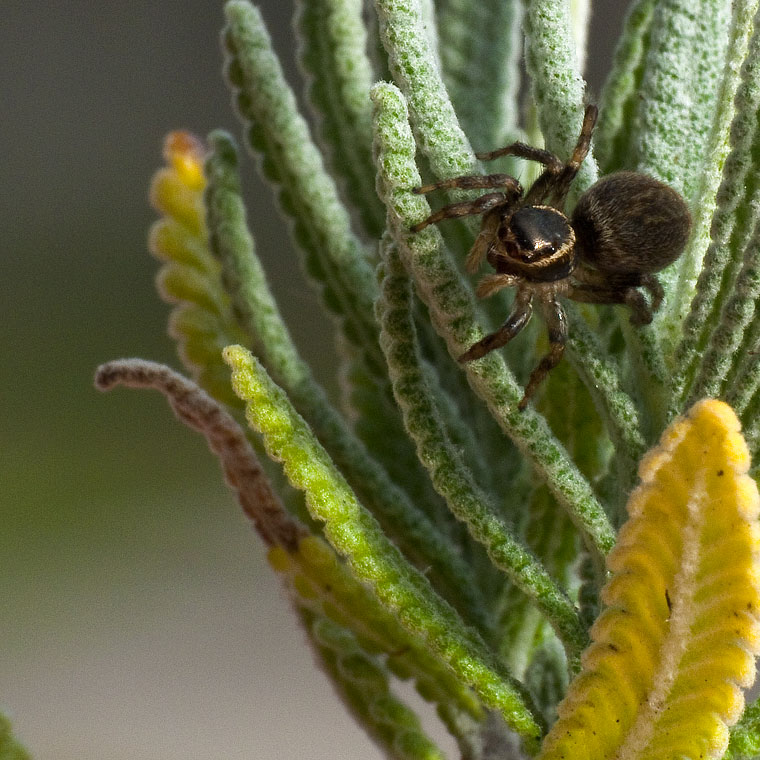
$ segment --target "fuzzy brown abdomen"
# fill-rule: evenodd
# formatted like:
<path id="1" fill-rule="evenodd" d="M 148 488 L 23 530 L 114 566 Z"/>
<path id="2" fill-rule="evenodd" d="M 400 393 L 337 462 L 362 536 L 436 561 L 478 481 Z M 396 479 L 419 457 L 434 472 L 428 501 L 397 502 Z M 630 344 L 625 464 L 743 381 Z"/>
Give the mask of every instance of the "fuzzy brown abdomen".
<path id="1" fill-rule="evenodd" d="M 617 172 L 603 178 L 580 197 L 572 216 L 572 225 L 576 234 L 576 252 L 584 262 L 599 270 L 621 274 L 644 274 L 657 272 L 677 259 L 685 247 L 691 227 L 691 218 L 688 208 L 679 194 L 667 185 L 649 176 L 634 172 Z"/>

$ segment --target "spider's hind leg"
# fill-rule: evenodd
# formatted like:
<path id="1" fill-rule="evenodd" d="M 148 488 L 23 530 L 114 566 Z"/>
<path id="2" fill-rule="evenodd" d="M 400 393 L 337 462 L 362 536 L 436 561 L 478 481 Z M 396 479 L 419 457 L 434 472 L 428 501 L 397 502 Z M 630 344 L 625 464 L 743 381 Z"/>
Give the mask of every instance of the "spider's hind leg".
<path id="1" fill-rule="evenodd" d="M 578 281 L 571 283 L 567 295 L 571 299 L 585 303 L 608 304 L 624 304 L 632 310 L 630 320 L 633 325 L 639 326 L 652 323 L 653 314 L 661 303 L 663 294 L 662 287 L 657 279 L 652 276 L 648 276 L 640 282 L 621 282 L 605 285 L 594 282 L 586 282 Z M 650 305 L 639 288 L 639 284 L 647 289 L 652 297 L 652 304 Z"/>
<path id="2" fill-rule="evenodd" d="M 641 275 L 641 286 L 645 288 L 649 293 L 651 297 L 651 311 L 656 312 L 661 305 L 664 298 L 664 289 L 658 278 L 652 274 Z"/>

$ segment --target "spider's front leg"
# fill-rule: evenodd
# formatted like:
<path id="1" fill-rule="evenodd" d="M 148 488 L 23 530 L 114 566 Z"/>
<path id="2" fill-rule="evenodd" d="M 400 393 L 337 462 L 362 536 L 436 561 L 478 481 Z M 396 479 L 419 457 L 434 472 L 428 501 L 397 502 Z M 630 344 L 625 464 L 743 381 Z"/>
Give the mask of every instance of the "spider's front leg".
<path id="1" fill-rule="evenodd" d="M 542 312 L 547 325 L 550 345 L 549 353 L 544 356 L 531 374 L 518 407 L 521 411 L 525 409 L 529 401 L 550 370 L 557 366 L 563 357 L 568 335 L 568 327 L 565 312 L 556 297 L 551 297 L 541 301 Z"/>
<path id="2" fill-rule="evenodd" d="M 428 217 L 422 221 L 412 226 L 410 230 L 415 233 L 420 231 L 426 227 L 446 219 L 465 216 L 480 215 L 504 203 L 505 197 L 503 193 L 492 193 L 481 196 L 473 201 L 468 201 L 450 204 L 433 213 Z"/>
<path id="3" fill-rule="evenodd" d="M 538 179 L 534 182 L 526 196 L 526 203 L 531 204 L 549 203 L 557 208 L 562 210 L 572 182 L 579 170 L 588 153 L 592 136 L 598 113 L 597 108 L 590 104 L 585 111 L 583 123 L 576 146 L 570 159 L 557 171 L 555 166 L 547 165 L 546 169 Z"/>
<path id="4" fill-rule="evenodd" d="M 486 175 L 467 175 L 450 178 L 426 185 L 413 188 L 412 192 L 419 194 L 427 194 L 435 190 L 442 189 L 482 189 L 503 188 L 505 193 L 521 195 L 522 188 L 517 180 L 510 175 L 502 173 L 494 173 Z"/>
<path id="5" fill-rule="evenodd" d="M 466 363 L 481 358 L 492 351 L 503 346 L 518 334 L 528 322 L 532 313 L 532 293 L 526 289 L 518 289 L 511 314 L 500 328 L 477 342 L 458 358 L 459 363 Z"/>
<path id="6" fill-rule="evenodd" d="M 470 175 L 452 178 L 427 185 L 413 188 L 412 192 L 419 194 L 425 194 L 440 189 L 486 189 L 501 188 L 500 192 L 489 193 L 473 200 L 449 204 L 420 222 L 411 227 L 411 232 L 418 232 L 429 225 L 450 218 L 482 214 L 501 204 L 512 202 L 522 195 L 522 188 L 517 180 L 508 174 L 491 174 L 489 175 Z"/>

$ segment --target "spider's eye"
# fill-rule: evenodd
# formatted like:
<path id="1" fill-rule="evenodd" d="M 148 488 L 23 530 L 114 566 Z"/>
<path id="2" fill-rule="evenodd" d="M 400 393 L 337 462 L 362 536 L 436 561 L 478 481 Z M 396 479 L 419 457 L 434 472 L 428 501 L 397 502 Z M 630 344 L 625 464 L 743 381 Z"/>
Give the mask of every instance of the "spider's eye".
<path id="1" fill-rule="evenodd" d="M 555 209 L 543 206 L 529 206 L 518 209 L 512 216 L 509 223 L 509 228 L 518 249 L 512 253 L 518 258 L 528 263 L 542 260 L 552 256 L 570 240 L 572 234 L 567 220 L 564 215 Z"/>

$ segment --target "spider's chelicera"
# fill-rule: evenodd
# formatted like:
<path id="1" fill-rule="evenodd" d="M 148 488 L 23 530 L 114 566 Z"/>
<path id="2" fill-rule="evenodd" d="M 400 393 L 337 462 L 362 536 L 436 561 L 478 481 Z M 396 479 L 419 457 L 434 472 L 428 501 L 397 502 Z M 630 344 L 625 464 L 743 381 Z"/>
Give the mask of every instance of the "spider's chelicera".
<path id="1" fill-rule="evenodd" d="M 641 173 L 622 171 L 603 177 L 580 197 L 569 219 L 563 210 L 571 183 L 587 155 L 598 111 L 592 104 L 586 108 L 580 135 L 570 159 L 564 163 L 551 152 L 518 142 L 492 152 L 477 154 L 478 159 L 491 160 L 507 154 L 539 162 L 546 168 L 525 194 L 517 179 L 507 174 L 456 177 L 413 189 L 421 195 L 437 189 L 495 189 L 473 200 L 447 205 L 410 229 L 415 232 L 447 218 L 483 214 L 481 229 L 466 260 L 467 271 L 475 271 L 485 257 L 497 273 L 485 277 L 478 285 L 477 296 L 486 298 L 504 287 L 517 287 L 512 312 L 500 328 L 479 341 L 458 358 L 461 363 L 475 360 L 510 341 L 529 321 L 535 301 L 548 327 L 550 348 L 531 374 L 518 407 L 523 410 L 546 375 L 562 359 L 568 332 L 567 321 L 558 297 L 589 303 L 629 305 L 633 325 L 648 324 L 663 300 L 663 289 L 655 274 L 681 256 L 691 228 L 690 212 L 681 196 L 666 184 Z M 650 302 L 639 288 L 644 288 L 650 295 Z"/>

